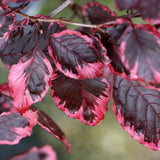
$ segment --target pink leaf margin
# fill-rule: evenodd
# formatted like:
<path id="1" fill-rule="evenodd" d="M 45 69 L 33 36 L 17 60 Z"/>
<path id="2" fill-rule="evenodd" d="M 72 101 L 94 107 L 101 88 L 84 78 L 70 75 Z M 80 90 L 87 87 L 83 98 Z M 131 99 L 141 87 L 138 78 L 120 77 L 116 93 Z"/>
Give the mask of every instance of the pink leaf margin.
<path id="1" fill-rule="evenodd" d="M 126 42 L 122 41 L 120 45 L 119 52 L 122 62 L 125 64 L 126 68 L 130 70 L 130 75 L 129 77 L 123 76 L 122 77 L 130 79 L 138 80 L 142 82 L 143 84 L 143 80 L 146 80 L 146 79 L 143 78 L 145 77 L 140 77 L 137 73 L 139 65 L 140 64 L 136 63 L 134 68 L 132 69 L 130 69 L 129 63 L 125 62 L 125 55 L 123 54 L 125 51 L 126 46 Z M 139 28 L 146 31 L 149 34 L 154 35 L 154 36 L 157 40 L 157 42 L 160 46 L 160 34 L 159 29 L 158 31 L 155 27 L 148 24 L 142 24 L 136 25 L 135 23 L 134 28 Z M 152 73 L 153 71 L 154 79 L 155 77 L 154 83 L 157 84 L 159 84 L 160 82 L 160 73 L 155 70 L 151 65 L 150 63 L 150 69 Z M 128 33 L 131 32 L 130 27 L 128 27 L 129 29 L 127 31 Z M 147 80 L 149 82 L 153 82 L 152 80 Z"/>
<path id="2" fill-rule="evenodd" d="M 38 112 L 34 112 L 30 110 L 26 111 L 22 116 L 24 116 L 29 122 L 29 126 L 27 126 L 24 128 L 12 128 L 12 131 L 16 133 L 17 133 L 16 139 L 15 140 L 11 142 L 7 141 L 1 141 L 0 139 L 0 144 L 14 145 L 19 143 L 19 141 L 23 138 L 27 136 L 30 136 L 32 131 L 32 129 L 37 123 L 37 118 L 38 120 L 37 113 Z M 11 112 L 8 112 L 0 114 L 0 116 L 11 114 L 13 113 Z"/>
<path id="3" fill-rule="evenodd" d="M 104 79 L 102 81 L 108 84 L 108 88 L 104 91 L 104 94 L 108 96 L 106 97 L 102 96 L 102 95 L 98 98 L 97 99 L 95 106 L 94 104 L 95 109 L 94 111 L 92 110 L 96 117 L 93 121 L 92 123 L 85 121 L 83 115 L 83 108 L 84 110 L 82 103 L 81 105 L 79 109 L 79 110 L 74 113 L 71 113 L 68 109 L 64 108 L 64 106 L 65 104 L 60 103 L 61 101 L 62 100 L 58 98 L 60 97 L 52 97 L 58 108 L 62 111 L 64 111 L 67 116 L 74 119 L 78 119 L 81 122 L 87 125 L 91 126 L 95 126 L 100 123 L 100 121 L 104 119 L 104 116 L 108 109 L 107 105 L 108 105 L 109 102 L 111 97 L 110 95 L 111 87 L 106 78 L 102 78 Z M 95 98 L 92 94 L 88 93 L 85 91 L 84 90 L 84 94 L 87 96 L 88 95 L 92 97 L 92 99 L 96 100 L 95 99 Z M 54 90 L 52 90 L 51 93 L 51 95 L 54 95 Z M 49 83 L 51 84 L 51 80 L 52 80 L 51 78 Z M 54 75 L 53 73 L 52 78 Z M 83 99 L 82 102 L 83 104 Z"/>
<path id="4" fill-rule="evenodd" d="M 139 135 L 135 132 L 134 127 L 133 125 L 132 127 L 126 126 L 124 124 L 124 117 L 121 116 L 120 110 L 119 109 L 117 114 L 116 108 L 116 104 L 114 102 L 113 106 L 113 110 L 119 123 L 124 129 L 126 131 L 127 131 L 130 136 L 134 139 L 138 141 L 138 142 L 146 147 L 151 149 L 155 151 L 160 151 L 160 140 L 157 145 L 157 147 L 153 142 L 149 143 L 144 141 L 144 134 L 140 133 Z"/>
<path id="5" fill-rule="evenodd" d="M 75 67 L 78 73 L 78 75 L 76 75 L 70 71 L 64 71 L 61 64 L 59 63 L 57 59 L 52 56 L 52 49 L 50 45 L 48 45 L 50 55 L 53 59 L 55 63 L 57 68 L 65 75 L 68 77 L 76 79 L 90 79 L 102 76 L 103 74 L 103 67 L 107 66 L 110 62 L 110 61 L 106 55 L 105 59 L 106 57 L 106 61 L 103 63 L 99 58 L 98 62 L 92 63 L 88 63 L 87 66 L 83 64 L 83 66 L 81 67 L 78 65 Z M 66 35 L 75 35 L 79 37 L 84 39 L 88 46 L 92 48 L 96 51 L 100 58 L 100 56 L 98 52 L 98 51 L 94 45 L 94 40 L 91 38 L 87 36 L 82 34 L 79 32 L 72 30 L 67 29 L 59 33 L 56 33 L 52 35 L 53 39 L 55 39 L 61 36 Z M 106 49 L 103 46 L 103 48 L 106 52 L 107 53 Z M 102 48 L 102 44 L 100 44 L 101 46 Z M 105 55 L 104 52 L 103 55 Z M 100 40 L 99 42 L 101 43 Z"/>
<path id="6" fill-rule="evenodd" d="M 9 87 L 12 93 L 13 100 L 13 104 L 17 110 L 21 113 L 23 113 L 34 103 L 41 101 L 44 97 L 48 91 L 49 87 L 48 81 L 49 81 L 50 76 L 53 71 L 52 67 L 48 59 L 46 58 L 43 59 L 43 60 L 47 66 L 50 73 L 50 75 L 45 75 L 44 79 L 46 83 L 46 87 L 43 93 L 34 101 L 33 101 L 28 89 L 25 90 L 26 85 L 25 82 L 27 78 L 27 77 L 22 78 L 21 76 L 22 76 L 26 66 L 32 61 L 32 57 L 31 60 L 27 61 L 24 63 L 21 62 L 21 59 L 18 64 L 13 64 L 10 70 L 8 78 L 9 80 Z"/>

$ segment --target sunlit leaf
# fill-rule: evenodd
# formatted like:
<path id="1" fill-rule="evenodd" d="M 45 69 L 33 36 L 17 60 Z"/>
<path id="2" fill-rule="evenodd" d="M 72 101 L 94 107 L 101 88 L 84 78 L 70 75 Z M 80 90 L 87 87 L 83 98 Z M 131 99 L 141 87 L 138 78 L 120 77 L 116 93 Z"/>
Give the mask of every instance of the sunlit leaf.
<path id="1" fill-rule="evenodd" d="M 49 87 L 48 82 L 53 70 L 48 60 L 45 56 L 42 50 L 41 50 L 36 47 L 29 51 L 25 56 L 20 59 L 19 63 L 12 66 L 10 70 L 8 80 L 9 78 L 9 86 L 12 92 L 12 96 L 14 100 L 13 103 L 14 105 L 20 113 L 24 112 L 34 103 L 42 100 L 45 95 L 48 91 Z"/>
<path id="2" fill-rule="evenodd" d="M 99 44 L 103 49 L 102 48 L 100 53 L 99 50 L 93 39 L 76 31 L 70 30 L 65 30 L 61 32 L 53 34 L 49 39 L 49 44 L 48 42 L 50 55 L 53 59 L 57 68 L 64 74 L 69 77 L 79 79 L 93 78 L 98 77 L 102 75 L 102 69 L 105 65 L 109 63 L 108 57 L 107 57 L 105 48 L 100 44 Z M 103 54 L 103 60 L 102 58 L 101 54 L 102 56 Z M 97 43 L 101 43 L 99 42 L 97 41 Z"/>

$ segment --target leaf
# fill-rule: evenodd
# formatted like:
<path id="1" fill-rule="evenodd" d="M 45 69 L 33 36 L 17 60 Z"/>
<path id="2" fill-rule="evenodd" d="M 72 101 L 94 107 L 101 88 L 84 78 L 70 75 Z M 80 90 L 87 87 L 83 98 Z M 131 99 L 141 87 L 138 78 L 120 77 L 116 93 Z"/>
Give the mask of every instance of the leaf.
<path id="1" fill-rule="evenodd" d="M 66 144 L 68 152 L 69 154 L 70 152 L 70 145 L 65 137 L 64 133 L 63 132 L 55 122 L 44 112 L 41 110 L 35 109 L 33 109 L 37 111 L 38 115 L 38 125 L 43 129 L 48 132 L 56 138 L 65 144 Z"/>
<path id="2" fill-rule="evenodd" d="M 117 17 L 116 13 L 115 13 L 106 6 L 103 5 L 97 2 L 89 2 L 85 4 L 82 9 L 83 16 L 88 18 L 91 23 L 94 24 L 99 24 L 104 23 L 106 22 L 115 20 Z"/>
<path id="3" fill-rule="evenodd" d="M 122 77 L 130 74 L 130 71 L 125 67 L 120 58 L 119 53 L 120 55 L 119 51 L 115 46 L 115 45 L 110 44 L 110 46 L 108 45 L 107 49 L 109 58 L 111 59 L 111 63 L 110 67 L 111 65 L 111 70 L 114 74 L 118 74 L 122 76 Z"/>
<path id="4" fill-rule="evenodd" d="M 128 70 L 122 62 L 120 56 L 119 46 L 119 42 L 118 41 L 125 31 L 126 30 L 127 30 L 130 25 L 130 22 L 127 20 L 120 18 L 116 20 L 114 24 L 110 25 L 104 25 L 103 28 L 104 32 L 99 31 L 94 34 L 97 35 L 97 36 L 101 41 L 104 46 L 107 50 L 107 55 L 111 60 L 110 66 L 113 73 L 118 74 L 122 76 L 125 76 L 130 74 L 129 70 Z"/>
<path id="5" fill-rule="evenodd" d="M 19 141 L 23 138 L 27 136 L 30 136 L 32 129 L 33 126 L 36 125 L 37 119 L 36 112 L 28 111 L 26 113 L 25 112 L 23 116 L 16 112 L 12 113 L 13 112 L 9 112 L 0 114 L 0 144 L 4 144 L 13 145 L 19 143 Z"/>
<path id="6" fill-rule="evenodd" d="M 41 148 L 34 147 L 28 151 L 12 158 L 8 160 L 57 160 L 57 157 L 55 152 L 52 148 L 51 146 L 47 145 Z"/>
<path id="7" fill-rule="evenodd" d="M 9 86 L 12 92 L 12 96 L 14 100 L 13 104 L 17 109 L 20 113 L 24 113 L 33 103 L 41 101 L 45 95 L 48 91 L 49 87 L 48 82 L 53 70 L 48 60 L 45 56 L 42 50 L 38 49 L 36 45 L 35 48 L 34 48 L 28 52 L 25 56 L 20 59 L 19 63 L 12 66 L 10 70 L 8 78 L 9 82 Z"/>
<path id="8" fill-rule="evenodd" d="M 13 27 L 13 26 L 15 22 L 16 17 L 14 13 L 9 13 L 10 10 L 7 8 L 2 8 L 0 5 L 0 39 L 2 39 L 7 36 L 7 35 Z"/>
<path id="9" fill-rule="evenodd" d="M 9 86 L 8 88 L 8 83 L 3 83 L 5 84 L 1 84 L 0 87 L 0 114 L 4 112 L 6 112 L 10 111 L 13 107 L 12 101 L 13 101 L 10 91 Z"/>
<path id="10" fill-rule="evenodd" d="M 74 79 L 67 77 L 63 74 L 58 71 L 54 72 L 50 81 L 51 89 L 51 95 L 56 104 L 58 108 L 65 112 L 68 116 L 75 119 L 79 119 L 82 122 L 88 125 L 93 126 L 97 124 L 104 118 L 104 114 L 106 113 L 107 109 L 107 105 L 110 99 L 110 86 L 107 81 L 107 80 L 102 77 L 100 77 L 93 79 L 80 80 Z"/>
<path id="11" fill-rule="evenodd" d="M 49 55 L 48 52 L 47 42 L 48 38 L 49 35 L 54 33 L 59 32 L 65 29 L 65 25 L 64 27 L 61 23 L 45 22 L 42 22 L 38 25 L 40 25 L 40 28 L 39 28 L 32 22 L 26 19 L 24 19 L 24 20 L 17 24 L 17 25 L 11 32 L 9 36 L 3 40 L 0 46 L 0 56 L 3 63 L 9 68 L 14 64 L 17 64 L 20 59 L 28 53 L 31 49 L 37 45 L 38 45 L 38 48 L 42 50 L 44 53 Z M 47 18 L 43 16 L 38 16 L 36 17 L 43 18 Z M 43 34 L 40 33 L 40 29 L 41 27 L 41 32 L 43 32 Z"/>
<path id="12" fill-rule="evenodd" d="M 138 25 L 133 28 L 134 29 L 126 30 L 126 31 L 121 38 L 119 42 L 120 44 L 120 58 L 124 65 L 130 72 L 131 73 L 130 78 L 139 79 L 152 83 L 156 84 L 160 82 L 160 77 L 159 79 L 160 73 L 160 60 L 159 62 L 160 56 L 160 33 L 157 29 L 150 25 Z"/>
<path id="13" fill-rule="evenodd" d="M 102 75 L 102 69 L 104 66 L 109 64 L 109 62 L 108 58 L 106 54 L 106 51 L 102 44 L 100 44 L 100 41 L 95 43 L 95 41 L 91 38 L 76 31 L 70 30 L 65 30 L 61 32 L 53 34 L 49 39 L 49 43 L 48 44 L 50 56 L 52 57 L 58 70 L 59 70 L 64 74 L 69 77 L 79 79 L 94 78 Z M 102 48 L 100 54 L 98 48 L 95 47 L 97 47 L 97 43 L 99 43 L 99 46 Z"/>
<path id="14" fill-rule="evenodd" d="M 95 32 L 101 35 L 100 36 L 103 42 L 103 44 L 108 42 L 113 44 L 115 45 L 119 45 L 118 42 L 118 41 L 126 30 L 129 28 L 131 28 L 130 25 L 131 27 L 131 23 L 127 20 L 122 18 L 118 18 L 113 24 L 109 25 L 103 25 L 102 28 L 104 31 L 105 32 Z"/>
<path id="15" fill-rule="evenodd" d="M 123 128 L 129 133 L 129 135 L 145 146 L 154 150 L 160 150 L 160 91 L 143 87 L 140 83 L 134 80 L 130 81 L 131 80 L 126 80 L 117 75 L 116 74 L 114 78 L 113 95 L 114 102 L 113 109 L 114 111 L 118 121 Z"/>
<path id="16" fill-rule="evenodd" d="M 160 22 L 160 1 L 158 0 L 152 0 L 148 1 L 144 0 L 134 0 L 130 1 L 126 0 L 116 0 L 116 6 L 121 10 L 125 10 L 132 9 L 132 10 L 134 9 L 138 11 L 144 19 L 149 21 L 150 22 L 156 23 L 159 24 Z"/>

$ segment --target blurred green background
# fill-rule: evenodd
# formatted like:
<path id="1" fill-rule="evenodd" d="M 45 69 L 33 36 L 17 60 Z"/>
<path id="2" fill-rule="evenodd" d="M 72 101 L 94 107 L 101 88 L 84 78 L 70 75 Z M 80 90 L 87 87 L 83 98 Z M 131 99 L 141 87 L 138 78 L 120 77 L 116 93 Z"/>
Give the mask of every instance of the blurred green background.
<path id="1" fill-rule="evenodd" d="M 4 145 L 0 145 L 0 160 L 4 160 L 9 157 L 25 151 L 33 146 L 41 147 L 42 146 L 48 144 L 52 145 L 56 152 L 57 152 L 58 160 L 120 160 L 125 160 L 123 159 L 132 160 L 160 160 L 160 152 L 153 151 L 145 147 L 134 140 L 127 134 L 118 123 L 112 111 L 112 101 L 108 107 L 109 109 L 105 116 L 104 120 L 98 125 L 94 127 L 90 127 L 83 124 L 77 120 L 69 118 L 61 111 L 56 107 L 51 97 L 49 91 L 48 93 L 42 102 L 37 103 L 36 106 L 45 111 L 61 128 L 65 134 L 68 140 L 71 145 L 71 154 L 68 154 L 65 145 L 60 142 L 44 131 L 38 126 L 34 127 L 32 136 L 24 139 L 17 145 L 12 146 Z M 62 3 L 62 0 L 45 0 L 40 13 L 46 15 Z M 2 63 L 0 63 L 0 84 L 8 81 L 7 79 L 8 69 L 5 68 Z M 117 12 L 120 16 L 124 12 L 118 12 L 114 6 L 114 0 L 98 0 L 96 1 L 106 5 L 110 8 Z M 55 17 L 59 18 L 63 17 L 67 19 L 71 17 L 73 13 L 70 9 L 66 8 L 60 13 Z M 82 6 L 88 0 L 74 0 Z M 79 21 L 75 17 L 74 21 Z M 139 20 L 135 22 L 140 22 Z"/>

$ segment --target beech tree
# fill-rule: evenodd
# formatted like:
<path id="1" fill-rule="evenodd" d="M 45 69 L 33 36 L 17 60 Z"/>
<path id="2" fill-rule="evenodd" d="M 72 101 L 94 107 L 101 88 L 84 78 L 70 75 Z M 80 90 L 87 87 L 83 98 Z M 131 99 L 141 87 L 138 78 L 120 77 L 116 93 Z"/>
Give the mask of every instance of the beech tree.
<path id="1" fill-rule="evenodd" d="M 70 146 L 63 132 L 57 124 L 43 111 L 37 108 L 35 103 L 42 101 L 50 87 L 51 89 L 51 95 L 57 107 L 64 112 L 68 116 L 90 126 L 94 126 L 103 120 L 108 108 L 107 106 L 112 97 L 113 101 L 113 110 L 119 123 L 128 133 L 133 138 L 143 145 L 153 150 L 160 150 L 160 46 L 160 1 L 156 0 L 149 1 L 143 0 L 115 0 L 115 4 L 118 10 L 125 10 L 124 15 L 119 16 L 108 7 L 101 4 L 97 1 L 88 2 L 82 6 L 79 5 L 72 0 L 67 0 L 49 14 L 43 15 L 30 16 L 22 12 L 32 0 L 2 0 L 0 3 L 0 39 L 2 40 L 0 44 L 0 58 L 3 64 L 9 69 L 8 82 L 0 85 L 0 144 L 15 145 L 23 138 L 31 135 L 32 128 L 37 124 L 67 146 L 68 153 L 70 150 Z M 11 158 L 11 160 L 33 159 L 56 160 L 56 154 L 50 146 L 45 146 L 39 149 L 35 147 L 25 153 Z M 63 18 L 57 19 L 53 17 L 65 8 L 69 7 L 73 12 L 82 22 L 76 22 Z M 140 17 L 144 20 L 145 24 L 135 24 L 131 19 Z M 75 30 L 68 29 L 66 24 L 77 26 Z M 17 22 L 16 15 L 23 16 L 23 20 Z M 13 2 L 18 5 L 13 7 L 7 2 Z"/>

